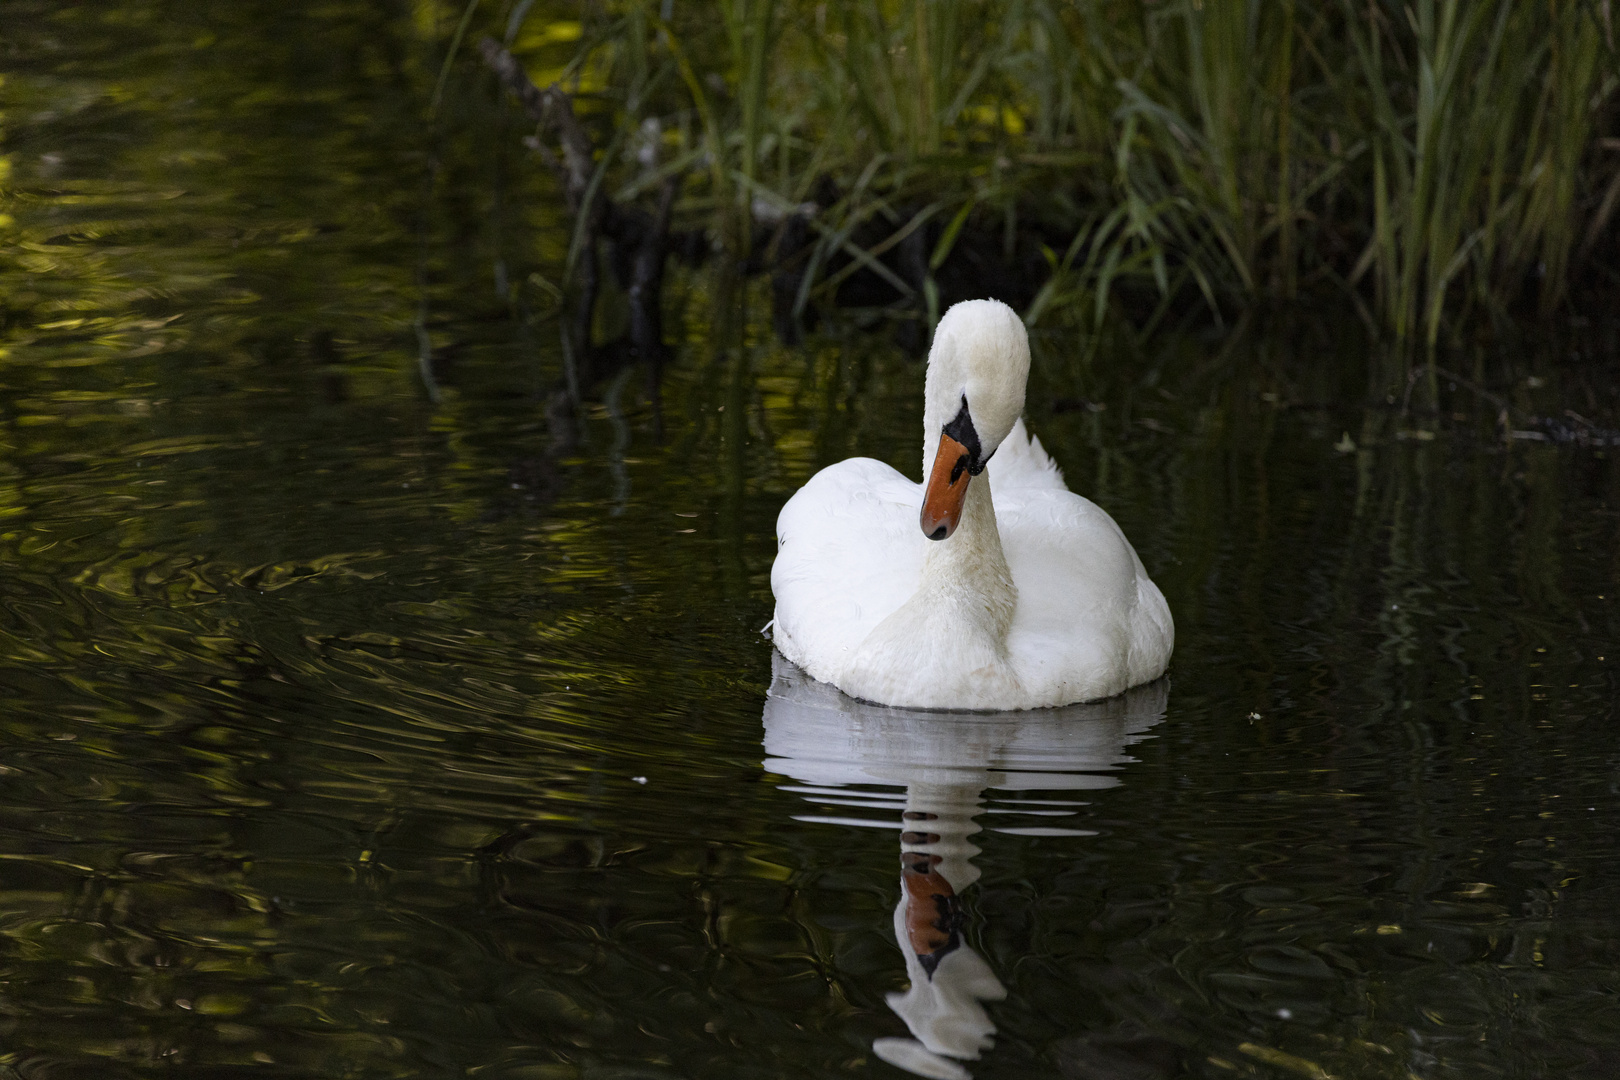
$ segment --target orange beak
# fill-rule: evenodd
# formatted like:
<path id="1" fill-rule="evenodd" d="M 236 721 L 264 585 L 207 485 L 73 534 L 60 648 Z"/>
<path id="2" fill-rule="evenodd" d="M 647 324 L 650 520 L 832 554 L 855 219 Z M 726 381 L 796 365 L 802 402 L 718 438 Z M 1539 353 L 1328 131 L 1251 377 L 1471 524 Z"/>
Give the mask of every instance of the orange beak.
<path id="1" fill-rule="evenodd" d="M 943 433 L 924 492 L 920 516 L 921 529 L 931 540 L 943 540 L 951 535 L 959 523 L 971 475 L 968 471 L 969 451 L 964 445 L 949 435 Z"/>

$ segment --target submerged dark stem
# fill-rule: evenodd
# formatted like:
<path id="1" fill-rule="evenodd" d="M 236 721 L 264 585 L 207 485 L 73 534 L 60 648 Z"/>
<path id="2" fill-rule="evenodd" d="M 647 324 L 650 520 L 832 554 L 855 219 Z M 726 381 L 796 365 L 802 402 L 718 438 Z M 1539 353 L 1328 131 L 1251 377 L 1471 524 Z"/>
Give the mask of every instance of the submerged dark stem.
<path id="1" fill-rule="evenodd" d="M 511 53 L 492 38 L 484 37 L 479 46 L 487 64 L 518 99 L 540 127 L 540 135 L 551 129 L 556 132 L 562 153 L 560 158 L 546 150 L 542 153 L 563 181 L 570 211 L 576 215 L 587 209 L 584 205 L 594 168 L 595 146 L 574 112 L 572 98 L 556 84 L 543 89 L 536 87 Z"/>
<path id="2" fill-rule="evenodd" d="M 656 404 L 664 348 L 661 309 L 664 264 L 669 248 L 669 229 L 680 177 L 668 177 L 660 186 L 656 210 L 650 214 L 633 206 L 621 206 L 603 195 L 597 182 L 597 146 L 575 113 L 573 98 L 556 84 L 540 89 L 531 81 L 520 63 L 499 43 L 486 36 L 479 45 L 486 62 L 536 122 L 539 130 L 525 141 L 557 175 L 579 235 L 579 256 L 572 273 L 573 310 L 564 327 L 575 362 L 568 392 L 575 400 L 590 387 L 633 361 L 648 362 L 648 393 Z M 619 341 L 593 347 L 592 332 L 598 298 L 602 288 L 603 242 L 630 259 L 610 259 L 618 283 L 627 291 L 630 318 L 626 334 Z M 556 151 L 546 142 L 549 136 L 556 138 Z"/>

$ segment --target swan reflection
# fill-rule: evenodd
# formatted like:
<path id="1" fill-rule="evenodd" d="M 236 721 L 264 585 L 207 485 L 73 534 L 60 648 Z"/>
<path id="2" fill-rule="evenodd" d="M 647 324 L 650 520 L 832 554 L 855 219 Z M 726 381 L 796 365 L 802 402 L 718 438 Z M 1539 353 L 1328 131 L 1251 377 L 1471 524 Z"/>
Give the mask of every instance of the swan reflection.
<path id="1" fill-rule="evenodd" d="M 983 1004 L 1003 999 L 1007 992 L 984 958 L 966 943 L 962 893 L 979 878 L 972 859 L 981 849 L 970 840 L 982 831 L 1053 837 L 1090 835 L 1060 823 L 1085 803 L 1043 794 L 1101 790 L 1120 783 L 1111 773 L 1133 759 L 1124 752 L 1165 715 L 1168 685 L 1162 680 L 1100 703 L 1004 714 L 937 713 L 865 704 L 814 680 L 777 654 L 764 712 L 766 769 L 799 782 L 781 786 L 832 812 L 795 815 L 795 820 L 900 829 L 901 891 L 894 917 L 895 935 L 905 959 L 910 988 L 887 999 L 913 1037 L 876 1039 L 872 1048 L 878 1057 L 920 1076 L 954 1080 L 972 1076 L 964 1065 L 992 1047 L 995 1028 Z M 850 807 L 901 813 L 899 821 L 849 814 Z M 891 791 L 896 785 L 906 791 L 903 803 Z"/>

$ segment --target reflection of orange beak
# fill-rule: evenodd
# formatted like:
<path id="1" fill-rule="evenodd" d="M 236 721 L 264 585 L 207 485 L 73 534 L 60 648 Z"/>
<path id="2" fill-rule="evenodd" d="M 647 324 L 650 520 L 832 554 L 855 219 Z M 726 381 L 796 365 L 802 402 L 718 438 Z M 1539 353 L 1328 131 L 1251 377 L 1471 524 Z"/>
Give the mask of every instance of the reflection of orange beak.
<path id="1" fill-rule="evenodd" d="M 932 540 L 942 540 L 950 536 L 959 523 L 971 474 L 967 471 L 969 452 L 965 446 L 949 435 L 942 433 L 933 466 L 925 488 L 920 516 L 921 530 Z"/>
<path id="2" fill-rule="evenodd" d="M 952 937 L 958 932 L 960 919 L 959 903 L 949 882 L 934 869 L 941 857 L 922 853 L 906 853 L 902 858 L 903 869 L 902 881 L 905 892 L 907 938 L 914 953 L 921 958 L 946 953 L 953 947 Z"/>

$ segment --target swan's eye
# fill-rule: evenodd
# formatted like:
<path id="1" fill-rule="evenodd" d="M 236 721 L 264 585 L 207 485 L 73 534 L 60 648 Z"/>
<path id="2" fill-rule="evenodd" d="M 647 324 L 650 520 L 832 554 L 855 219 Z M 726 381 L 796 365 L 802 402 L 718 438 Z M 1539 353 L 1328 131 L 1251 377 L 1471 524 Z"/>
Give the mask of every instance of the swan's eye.
<path id="1" fill-rule="evenodd" d="M 967 454 L 952 472 L 952 484 L 956 482 L 961 470 L 964 466 L 970 475 L 976 476 L 983 472 L 988 458 L 983 456 L 981 443 L 970 413 L 965 393 L 961 398 L 961 406 L 955 418 L 943 427 L 942 431 L 966 449 Z"/>

